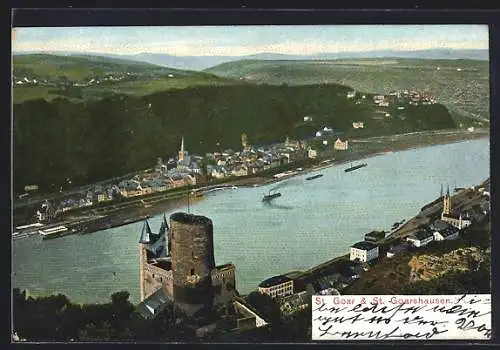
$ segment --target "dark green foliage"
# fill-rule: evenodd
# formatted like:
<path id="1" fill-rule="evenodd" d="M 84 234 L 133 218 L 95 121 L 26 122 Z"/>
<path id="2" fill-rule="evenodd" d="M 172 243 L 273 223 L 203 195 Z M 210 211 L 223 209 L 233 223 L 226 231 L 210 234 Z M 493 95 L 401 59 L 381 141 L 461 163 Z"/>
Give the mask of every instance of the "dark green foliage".
<path id="1" fill-rule="evenodd" d="M 309 137 L 316 130 L 328 125 L 339 131 L 349 131 L 353 120 L 366 120 L 372 133 L 387 133 L 388 122 L 377 120 L 370 121 L 374 114 L 372 106 L 367 104 L 356 105 L 345 97 L 347 87 L 336 85 L 321 85 L 292 87 L 282 86 L 248 86 L 197 87 L 183 90 L 168 91 L 144 97 L 118 95 L 97 101 L 82 103 L 73 103 L 63 99 L 56 99 L 51 102 L 33 100 L 14 105 L 14 185 L 16 190 L 20 190 L 27 184 L 35 183 L 40 185 L 41 190 L 52 190 L 66 184 L 66 178 L 70 178 L 73 185 L 97 181 L 150 167 L 156 157 L 166 158 L 176 154 L 180 144 L 181 135 L 185 137 L 186 148 L 192 153 L 204 153 L 229 148 L 241 150 L 241 132 L 247 133 L 250 142 L 255 145 L 283 141 L 287 135 L 291 137 Z M 454 127 L 453 121 L 445 108 L 439 105 L 416 107 L 408 112 L 408 118 L 392 126 L 391 132 Z M 303 118 L 306 114 L 314 117 L 313 122 L 304 126 Z"/>
<path id="2" fill-rule="evenodd" d="M 128 300 L 129 292 L 119 292 L 111 295 L 112 303 L 79 305 L 73 304 L 62 294 L 47 297 L 27 298 L 23 290 L 22 294 L 19 289 L 13 289 L 13 328 L 21 337 L 31 341 L 133 341 L 137 340 L 162 341 L 171 341 L 188 340 L 194 338 L 194 332 L 187 327 L 185 317 L 179 310 L 174 314 L 171 306 L 164 309 L 155 319 L 147 320 L 142 317 Z"/>
<path id="3" fill-rule="evenodd" d="M 281 314 L 279 306 L 277 302 L 271 297 L 269 295 L 254 291 L 249 294 L 246 299 L 249 304 L 253 307 L 261 314 L 263 318 L 270 322 L 273 325 L 281 323 Z"/>

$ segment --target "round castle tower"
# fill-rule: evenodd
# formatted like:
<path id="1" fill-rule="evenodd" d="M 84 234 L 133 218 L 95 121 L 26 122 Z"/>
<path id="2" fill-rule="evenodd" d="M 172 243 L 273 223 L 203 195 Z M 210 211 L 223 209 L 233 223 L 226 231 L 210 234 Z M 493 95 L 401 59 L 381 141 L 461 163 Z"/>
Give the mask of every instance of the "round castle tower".
<path id="1" fill-rule="evenodd" d="M 211 281 L 211 272 L 215 267 L 215 262 L 213 244 L 213 225 L 211 220 L 206 217 L 183 213 L 175 213 L 170 216 L 171 244 L 172 267 L 173 279 L 173 297 L 176 303 L 191 305 L 195 307 L 207 306 L 212 303 L 214 296 L 214 290 Z"/>

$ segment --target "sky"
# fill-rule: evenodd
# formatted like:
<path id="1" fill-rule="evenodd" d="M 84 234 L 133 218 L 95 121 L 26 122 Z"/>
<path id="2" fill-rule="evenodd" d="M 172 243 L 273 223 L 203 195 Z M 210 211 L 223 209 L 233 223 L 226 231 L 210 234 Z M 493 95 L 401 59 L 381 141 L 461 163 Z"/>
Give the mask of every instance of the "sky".
<path id="1" fill-rule="evenodd" d="M 12 52 L 43 51 L 62 51 L 119 54 L 160 53 L 178 56 L 240 56 L 261 53 L 306 54 L 383 50 L 417 50 L 437 48 L 462 49 L 488 49 L 489 42 L 487 25 L 344 25 L 294 26 L 195 26 L 173 27 L 99 27 L 15 28 L 12 39 Z"/>

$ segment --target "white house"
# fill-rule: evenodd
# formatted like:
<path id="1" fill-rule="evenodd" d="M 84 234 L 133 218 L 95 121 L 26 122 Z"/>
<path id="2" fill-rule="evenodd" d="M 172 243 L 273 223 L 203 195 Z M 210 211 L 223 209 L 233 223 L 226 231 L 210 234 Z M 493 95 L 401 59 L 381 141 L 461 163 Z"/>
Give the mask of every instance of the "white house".
<path id="1" fill-rule="evenodd" d="M 244 176 L 248 175 L 248 170 L 246 166 L 237 166 L 231 170 L 231 174 L 234 176 Z"/>
<path id="2" fill-rule="evenodd" d="M 434 240 L 438 241 L 447 240 L 453 240 L 458 238 L 459 236 L 459 231 L 456 227 L 451 226 L 450 227 L 436 231 L 434 231 Z"/>
<path id="3" fill-rule="evenodd" d="M 364 128 L 364 122 L 360 121 L 356 122 L 353 122 L 352 125 L 354 129 Z"/>
<path id="4" fill-rule="evenodd" d="M 211 176 L 215 178 L 224 178 L 227 174 L 227 170 L 225 167 L 221 166 L 217 166 L 212 169 Z"/>
<path id="5" fill-rule="evenodd" d="M 348 141 L 341 141 L 338 137 L 334 144 L 334 149 L 337 150 L 347 150 L 348 148 Z"/>
<path id="6" fill-rule="evenodd" d="M 416 247 L 421 247 L 425 246 L 429 243 L 434 240 L 434 236 L 432 230 L 421 230 L 417 232 L 406 237 L 406 240 Z"/>
<path id="7" fill-rule="evenodd" d="M 433 232 L 434 238 L 434 240 L 438 241 L 447 240 L 452 240 L 458 238 L 459 234 L 459 229 L 442 220 L 437 220 L 433 222 L 433 223 L 430 227 L 430 228 Z"/>
<path id="8" fill-rule="evenodd" d="M 372 260 L 378 258 L 379 254 L 379 247 L 375 244 L 367 241 L 364 241 L 353 244 L 350 248 L 350 261 L 358 260 L 361 262 L 367 262 Z"/>
<path id="9" fill-rule="evenodd" d="M 311 158 L 316 158 L 317 156 L 317 151 L 314 149 L 309 149 L 308 153 L 308 157 Z"/>

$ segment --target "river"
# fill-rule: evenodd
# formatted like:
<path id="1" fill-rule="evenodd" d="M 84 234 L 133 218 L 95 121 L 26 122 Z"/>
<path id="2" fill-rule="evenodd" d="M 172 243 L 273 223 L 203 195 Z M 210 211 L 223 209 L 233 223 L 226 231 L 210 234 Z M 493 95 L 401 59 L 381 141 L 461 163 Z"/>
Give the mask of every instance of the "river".
<path id="1" fill-rule="evenodd" d="M 213 220 L 216 264 L 235 263 L 237 271 L 237 287 L 240 293 L 247 293 L 256 288 L 260 281 L 275 274 L 307 269 L 324 261 L 347 253 L 350 245 L 362 239 L 364 234 L 375 229 L 389 229 L 394 222 L 415 216 L 421 207 L 439 196 L 441 184 L 462 187 L 479 184 L 490 176 L 490 159 L 489 138 L 479 139 L 383 154 L 362 160 L 369 166 L 349 173 L 343 171 L 346 165 L 338 165 L 319 171 L 324 177 L 309 181 L 302 175 L 281 183 L 252 188 L 227 189 L 208 194 L 205 199 L 192 204 L 189 209 L 192 214 L 207 216 Z M 43 241 L 37 235 L 12 241 L 12 285 L 26 290 L 32 295 L 63 293 L 75 302 L 108 302 L 112 293 L 122 290 L 129 290 L 131 302 L 139 302 L 138 239 L 143 222 L 81 236 L 77 235 Z M 268 205 L 261 202 L 262 194 L 280 184 L 281 196 Z M 162 213 L 150 219 L 152 230 L 159 230 Z"/>

